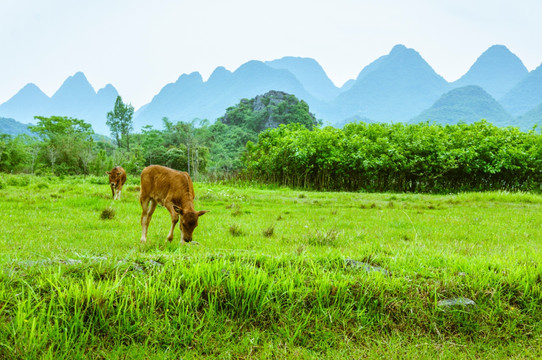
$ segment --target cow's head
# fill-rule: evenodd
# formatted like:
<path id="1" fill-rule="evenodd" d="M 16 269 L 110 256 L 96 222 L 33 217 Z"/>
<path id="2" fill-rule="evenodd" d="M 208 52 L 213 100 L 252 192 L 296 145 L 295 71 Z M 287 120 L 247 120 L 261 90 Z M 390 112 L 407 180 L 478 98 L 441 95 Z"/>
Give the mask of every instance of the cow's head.
<path id="1" fill-rule="evenodd" d="M 116 167 L 111 170 L 112 171 L 107 171 L 106 174 L 109 175 L 109 181 L 110 185 L 112 188 L 116 188 L 121 180 L 122 171 Z"/>
<path id="2" fill-rule="evenodd" d="M 183 211 L 179 206 L 173 205 L 175 211 L 181 216 L 180 223 L 180 228 L 182 232 L 182 240 L 186 242 L 192 242 L 192 235 L 194 230 L 198 225 L 198 218 L 208 212 L 207 210 L 199 211 Z"/>

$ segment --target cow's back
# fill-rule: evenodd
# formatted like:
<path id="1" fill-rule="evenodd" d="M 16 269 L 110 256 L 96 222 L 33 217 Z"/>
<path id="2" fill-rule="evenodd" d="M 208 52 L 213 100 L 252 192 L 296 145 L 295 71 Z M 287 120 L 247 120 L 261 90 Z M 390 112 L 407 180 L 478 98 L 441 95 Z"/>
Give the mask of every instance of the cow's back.
<path id="1" fill-rule="evenodd" d="M 119 183 L 120 181 L 120 187 L 122 187 L 126 182 L 127 176 L 126 171 L 120 166 L 115 167 L 117 168 L 120 173 L 120 178 Z"/>
<path id="2" fill-rule="evenodd" d="M 155 200 L 162 205 L 168 200 L 180 204 L 185 201 L 193 201 L 194 197 L 194 192 L 192 182 L 189 176 L 186 172 L 182 172 L 158 165 L 152 165 L 145 168 L 141 174 L 141 197 L 145 198 L 149 197 Z"/>
<path id="3" fill-rule="evenodd" d="M 127 177 L 126 171 L 121 167 L 119 165 L 119 169 L 120 169 L 122 173 L 121 174 L 121 185 L 124 185 L 126 183 Z"/>

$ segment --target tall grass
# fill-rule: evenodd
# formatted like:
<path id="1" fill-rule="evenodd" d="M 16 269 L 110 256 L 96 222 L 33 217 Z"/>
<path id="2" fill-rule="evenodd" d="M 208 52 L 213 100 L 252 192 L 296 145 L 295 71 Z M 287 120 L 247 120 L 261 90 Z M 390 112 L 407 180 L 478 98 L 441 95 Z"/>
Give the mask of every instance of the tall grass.
<path id="1" fill-rule="evenodd" d="M 172 244 L 165 241 L 170 224 L 168 212 L 158 207 L 151 223 L 148 244 L 139 244 L 140 211 L 135 183 L 129 183 L 121 201 L 111 201 L 108 185 L 88 177 L 60 180 L 29 177 L 27 185 L 10 180 L 0 192 L 0 265 L 0 358 L 251 358 L 436 358 L 503 357 L 534 358 L 541 350 L 542 300 L 542 277 L 540 248 L 542 196 L 525 193 L 477 193 L 450 195 L 324 193 L 275 190 L 196 184 L 196 208 L 209 210 L 193 234 L 200 246 L 181 246 L 179 229 Z M 468 298 L 477 304 L 470 307 L 439 307 L 439 300 Z M 100 216 L 105 208 L 115 209 L 115 216 L 105 221 Z M 239 204 L 241 214 L 232 214 L 232 203 Z M 233 224 L 239 227 L 240 233 L 230 231 Z"/>

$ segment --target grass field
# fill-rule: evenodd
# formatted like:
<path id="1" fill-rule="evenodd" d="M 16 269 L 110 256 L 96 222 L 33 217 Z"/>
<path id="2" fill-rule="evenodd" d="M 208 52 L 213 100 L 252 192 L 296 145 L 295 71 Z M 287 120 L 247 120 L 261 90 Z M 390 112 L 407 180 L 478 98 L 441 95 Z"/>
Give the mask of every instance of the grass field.
<path id="1" fill-rule="evenodd" d="M 323 359 L 378 358 L 400 359 L 405 358 L 538 358 L 542 350 L 542 194 L 494 192 L 445 195 L 344 193 L 324 193 L 257 187 L 196 183 L 196 210 L 211 210 L 201 219 L 193 237 L 200 245 L 181 245 L 178 227 L 172 244 L 165 241 L 170 225 L 169 213 L 159 206 L 150 225 L 147 244 L 141 244 L 139 192 L 137 180 L 130 179 L 119 201 L 113 201 L 105 178 L 50 178 L 4 175 L 0 176 L 0 358 L 100 359 L 281 358 Z M 440 302 L 460 298 L 474 301 L 474 305 L 443 306 Z"/>

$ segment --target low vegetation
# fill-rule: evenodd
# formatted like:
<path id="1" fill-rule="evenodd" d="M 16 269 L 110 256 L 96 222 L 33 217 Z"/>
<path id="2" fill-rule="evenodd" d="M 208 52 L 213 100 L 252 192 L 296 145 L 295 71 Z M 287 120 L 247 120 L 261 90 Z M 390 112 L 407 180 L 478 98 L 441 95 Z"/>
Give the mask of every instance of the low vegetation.
<path id="1" fill-rule="evenodd" d="M 500 128 L 484 120 L 471 124 L 442 125 L 430 123 L 411 124 L 349 123 L 342 129 L 321 126 L 321 121 L 316 119 L 305 102 L 282 92 L 272 91 L 252 99 L 244 99 L 230 108 L 212 125 L 205 119 L 174 123 L 163 117 L 163 130 L 145 126 L 140 133 L 132 133 L 131 114 L 133 110 L 118 98 L 114 110 L 107 115 L 114 141 L 94 135 L 90 125 L 81 120 L 56 116 L 48 117 L 36 116 L 38 124 L 29 128 L 37 137 L 0 134 L 0 172 L 64 176 L 75 175 L 100 175 L 117 165 L 122 165 L 130 176 L 139 176 L 143 168 L 156 163 L 181 171 L 188 171 L 195 180 L 240 179 L 311 190 L 446 193 L 462 191 L 542 191 L 542 138 L 539 128 L 525 132 L 513 127 Z"/>
<path id="2" fill-rule="evenodd" d="M 178 227 L 173 243 L 165 243 L 170 221 L 168 213 L 160 207 L 155 213 L 146 244 L 140 244 L 138 180 L 130 177 L 120 201 L 111 201 L 106 177 L 46 177 L 0 175 L 0 267 L 0 358 L 109 358 L 174 359 L 189 358 L 536 358 L 542 349 L 542 279 L 540 241 L 542 237 L 542 195 L 519 192 L 458 193 L 454 195 L 382 194 L 297 191 L 285 188 L 260 186 L 248 187 L 196 183 L 196 208 L 210 210 L 193 234 L 199 245 L 181 245 Z M 104 209 L 113 209 L 115 215 L 103 221 Z"/>
<path id="3" fill-rule="evenodd" d="M 484 121 L 472 124 L 442 125 L 425 123 L 417 124 L 349 123 L 342 129 L 327 127 L 310 130 L 295 124 L 280 127 L 261 133 L 256 144 L 248 143 L 245 156 L 248 178 L 258 181 L 302 188 L 325 190 L 422 192 L 445 193 L 463 191 L 507 190 L 512 191 L 542 191 L 542 135 L 537 131 L 522 132 L 514 127 L 500 128 Z"/>

